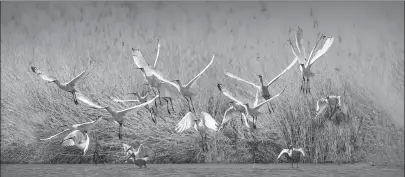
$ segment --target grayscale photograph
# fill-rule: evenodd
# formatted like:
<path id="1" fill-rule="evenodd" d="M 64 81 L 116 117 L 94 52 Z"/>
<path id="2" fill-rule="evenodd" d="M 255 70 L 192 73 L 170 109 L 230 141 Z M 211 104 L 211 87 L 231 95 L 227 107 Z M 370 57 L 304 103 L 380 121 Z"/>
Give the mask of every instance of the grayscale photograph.
<path id="1" fill-rule="evenodd" d="M 127 176 L 223 176 L 303 176 L 310 177 L 333 176 L 365 176 L 369 177 L 404 176 L 404 1 L 162 1 L 7 1 L 1 1 L 1 176 L 63 177 L 82 176 L 112 177 Z"/>

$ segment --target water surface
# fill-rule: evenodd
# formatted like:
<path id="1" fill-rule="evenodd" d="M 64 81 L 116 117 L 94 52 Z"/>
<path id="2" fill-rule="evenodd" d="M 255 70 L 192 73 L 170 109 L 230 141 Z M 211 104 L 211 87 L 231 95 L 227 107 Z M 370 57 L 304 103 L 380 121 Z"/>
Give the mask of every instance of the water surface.
<path id="1" fill-rule="evenodd" d="M 282 164 L 250 164 L 147 164 L 147 168 L 142 168 L 136 167 L 132 164 L 111 164 L 94 166 L 94 164 L 1 164 L 1 176 L 36 176 L 40 177 L 55 176 L 63 177 L 80 176 L 108 177 L 115 176 L 242 176 L 306 176 L 310 177 L 327 176 L 355 176 L 380 177 L 385 176 L 396 177 L 400 177 L 404 176 L 404 166 L 371 166 L 367 164 L 346 164 L 342 165 L 328 164 L 299 164 L 299 168 L 292 168 L 290 164 Z"/>

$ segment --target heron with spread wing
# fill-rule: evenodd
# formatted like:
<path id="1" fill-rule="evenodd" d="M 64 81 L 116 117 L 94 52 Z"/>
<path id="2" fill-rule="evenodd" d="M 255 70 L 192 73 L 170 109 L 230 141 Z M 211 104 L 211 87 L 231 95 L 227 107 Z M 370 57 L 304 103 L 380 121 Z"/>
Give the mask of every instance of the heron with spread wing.
<path id="1" fill-rule="evenodd" d="M 111 114 L 111 115 L 114 119 L 115 122 L 119 124 L 119 131 L 118 136 L 121 141 L 122 139 L 121 132 L 122 126 L 123 128 L 124 117 L 129 111 L 136 110 L 147 105 L 151 104 L 155 99 L 159 97 L 159 94 L 152 99 L 144 103 L 131 107 L 128 108 L 120 111 L 117 111 L 113 110 L 110 106 L 106 106 L 102 108 L 105 109 Z"/>
<path id="2" fill-rule="evenodd" d="M 269 87 L 276 81 L 287 71 L 294 65 L 296 61 L 294 59 L 282 72 L 275 77 L 268 83 L 265 85 L 264 86 L 262 75 L 258 75 L 260 81 L 260 85 L 257 85 L 240 77 L 233 74 L 229 72 L 225 71 L 225 75 L 232 78 L 246 83 L 256 88 L 260 93 L 261 94 L 256 96 L 260 96 L 265 100 L 267 100 L 271 98 L 271 95 L 269 91 Z M 273 106 L 270 102 L 270 108 L 268 104 L 267 106 L 270 113 L 271 113 L 273 109 L 274 112 L 274 104 Z M 257 100 L 260 98 L 256 98 Z"/>
<path id="3" fill-rule="evenodd" d="M 306 51 L 304 44 L 303 30 L 298 26 L 294 36 L 293 41 L 290 39 L 288 40 L 290 45 L 292 49 L 292 51 L 295 57 L 293 62 L 294 64 L 297 60 L 299 62 L 299 66 L 302 76 L 302 81 L 300 89 L 300 92 L 306 93 L 310 93 L 310 82 L 309 78 L 314 76 L 315 74 L 310 70 L 312 65 L 313 65 L 316 60 L 326 53 L 333 43 L 334 39 L 334 37 L 327 37 L 323 35 L 321 35 L 316 44 L 311 51 L 308 57 Z"/>
<path id="4" fill-rule="evenodd" d="M 90 60 L 90 66 L 87 68 L 74 78 L 68 82 L 62 83 L 57 79 L 47 74 L 38 68 L 33 66 L 31 66 L 31 70 L 36 74 L 49 83 L 54 83 L 61 89 L 67 92 L 69 92 L 73 95 L 73 99 L 75 104 L 78 105 L 78 100 L 82 101 L 82 102 L 87 104 L 91 107 L 100 109 L 100 106 L 91 101 L 90 99 L 83 94 L 79 92 L 78 91 L 75 86 L 78 81 L 83 77 L 85 72 L 89 69 L 89 67 L 93 65 L 92 60 Z"/>
<path id="5" fill-rule="evenodd" d="M 201 112 L 202 118 L 201 116 L 198 120 L 194 113 L 190 112 L 188 112 L 180 121 L 176 126 L 175 130 L 177 131 L 175 132 L 181 133 L 188 129 L 193 128 L 199 133 L 202 139 L 202 141 L 206 143 L 208 131 L 217 131 L 219 126 L 217 122 L 213 119 L 211 115 L 205 112 Z M 208 150 L 207 145 L 203 146 L 203 151 L 207 152 Z"/>
<path id="6" fill-rule="evenodd" d="M 93 127 L 101 121 L 103 117 L 100 116 L 97 120 L 83 123 L 81 124 L 75 124 L 61 132 L 44 139 L 38 139 L 41 141 L 49 140 L 54 138 L 65 132 L 71 131 L 63 140 L 60 144 L 64 147 L 69 146 L 75 146 L 80 149 L 83 150 L 83 155 L 85 155 L 88 149 L 90 139 L 88 135 L 88 134 Z"/>

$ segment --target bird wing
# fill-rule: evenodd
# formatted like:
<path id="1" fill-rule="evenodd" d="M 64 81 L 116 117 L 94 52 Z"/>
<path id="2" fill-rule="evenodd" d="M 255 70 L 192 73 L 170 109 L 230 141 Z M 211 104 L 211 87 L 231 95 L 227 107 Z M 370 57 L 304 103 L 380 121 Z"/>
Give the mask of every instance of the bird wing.
<path id="1" fill-rule="evenodd" d="M 208 69 L 213 62 L 215 57 L 215 54 L 213 54 L 212 58 L 209 64 L 198 74 L 191 80 L 186 84 L 186 87 L 190 87 L 194 82 L 194 81 L 200 77 L 205 71 L 206 70 Z"/>
<path id="2" fill-rule="evenodd" d="M 135 153 L 135 159 L 140 158 L 142 158 L 146 156 L 145 154 L 147 153 L 146 150 L 146 149 L 142 143 L 138 148 L 138 149 Z"/>
<path id="3" fill-rule="evenodd" d="M 180 89 L 180 86 L 176 83 L 171 81 L 164 77 L 162 76 L 164 75 L 154 70 L 151 70 L 151 71 L 156 77 L 157 78 L 162 81 L 162 82 L 167 83 L 173 86 L 178 90 Z"/>
<path id="4" fill-rule="evenodd" d="M 47 81 L 52 82 L 56 80 L 57 80 L 57 79 L 53 77 L 48 75 L 36 67 L 32 66 L 31 65 L 31 70 L 39 76 L 44 80 Z"/>
<path id="5" fill-rule="evenodd" d="M 274 78 L 266 85 L 267 87 L 271 85 L 271 84 L 277 80 L 278 80 L 278 78 L 282 75 L 293 66 L 294 66 L 298 59 L 296 58 L 294 58 L 294 59 L 281 73 Z"/>
<path id="6" fill-rule="evenodd" d="M 123 100 L 112 97 L 111 98 L 112 100 L 116 102 L 122 103 L 129 102 L 136 102 L 140 103 L 140 101 L 135 99 L 136 100 Z"/>
<path id="7" fill-rule="evenodd" d="M 288 153 L 289 149 L 283 149 L 280 153 L 277 158 L 278 160 L 284 153 Z"/>
<path id="8" fill-rule="evenodd" d="M 254 101 L 253 105 L 257 105 L 259 101 L 260 97 L 260 93 L 259 89 L 257 89 L 255 97 L 255 101 Z"/>
<path id="9" fill-rule="evenodd" d="M 225 71 L 225 75 L 227 75 L 227 76 L 232 78 L 246 83 L 258 89 L 260 89 L 260 86 L 256 85 L 253 83 L 245 80 L 229 72 Z"/>
<path id="10" fill-rule="evenodd" d="M 301 58 L 305 58 L 306 56 L 306 51 L 304 45 L 304 38 L 303 31 L 298 25 L 298 27 L 295 34 L 295 40 L 298 51 Z"/>
<path id="11" fill-rule="evenodd" d="M 245 109 L 247 109 L 244 104 L 243 102 L 236 98 L 235 97 L 233 93 L 231 92 L 225 87 L 221 84 L 217 84 L 218 89 L 227 97 L 232 100 L 235 101 L 241 105 L 245 107 Z"/>
<path id="12" fill-rule="evenodd" d="M 250 119 L 249 120 L 243 112 L 242 114 L 244 122 L 245 120 L 245 125 L 249 130 L 253 129 L 253 123 Z"/>
<path id="13" fill-rule="evenodd" d="M 84 70 L 78 75 L 66 84 L 76 85 L 75 84 L 79 79 L 83 77 L 83 75 L 90 67 L 91 66 L 95 65 L 94 64 L 93 60 L 90 60 L 89 62 L 89 66 Z"/>
<path id="14" fill-rule="evenodd" d="M 134 153 L 133 150 L 133 149 L 130 145 L 123 143 L 123 148 L 126 155 L 130 155 L 130 154 Z"/>
<path id="15" fill-rule="evenodd" d="M 318 40 L 322 42 L 314 47 L 322 47 L 318 49 L 314 49 L 316 50 L 316 52 L 315 54 L 311 52 L 313 55 L 313 56 L 311 55 L 309 59 L 310 60 L 308 65 L 312 65 L 316 60 L 326 53 L 333 43 L 334 39 L 334 37 L 331 37 L 321 36 L 320 40 Z"/>
<path id="16" fill-rule="evenodd" d="M 83 133 L 78 130 L 74 130 L 65 137 L 61 144 L 63 145 L 61 146 L 73 146 L 77 144 L 75 143 L 79 144 L 84 138 L 84 137 Z"/>
<path id="17" fill-rule="evenodd" d="M 269 99 L 268 99 L 257 105 L 254 105 L 253 109 L 258 109 L 266 103 L 277 97 L 282 94 L 285 90 L 286 86 L 285 86 L 281 92 L 274 96 Z"/>
<path id="18" fill-rule="evenodd" d="M 50 138 L 42 139 L 38 139 L 42 141 L 43 141 L 51 139 L 65 132 L 70 130 L 71 129 L 67 129 L 63 131 L 54 135 L 49 137 Z"/>
<path id="19" fill-rule="evenodd" d="M 316 117 L 314 118 L 317 118 L 319 114 L 321 114 L 326 108 L 328 104 L 327 100 L 323 98 L 319 99 L 317 102 L 316 110 L 317 114 L 316 112 Z"/>
<path id="20" fill-rule="evenodd" d="M 129 111 L 139 108 L 143 107 L 144 106 L 148 105 L 154 101 L 155 99 L 159 97 L 159 95 L 156 95 L 154 98 L 144 103 L 128 108 L 121 111 L 118 111 L 118 115 L 123 116 Z"/>
<path id="21" fill-rule="evenodd" d="M 201 113 L 203 116 L 204 122 L 205 124 L 208 128 L 213 130 L 216 131 L 218 130 L 218 126 L 219 126 L 215 119 L 213 119 L 213 117 L 209 114 L 203 111 Z"/>
<path id="22" fill-rule="evenodd" d="M 292 49 L 293 55 L 294 53 L 295 59 L 297 59 L 298 60 L 300 64 L 304 64 L 305 62 L 305 58 L 299 55 L 301 54 L 299 52 L 297 46 L 292 43 L 291 39 L 288 40 L 288 41 L 290 45 L 290 46 Z M 296 40 L 295 38 L 294 41 Z"/>
<path id="23" fill-rule="evenodd" d="M 160 40 L 158 39 L 157 47 L 157 51 L 156 58 L 154 63 L 153 68 L 155 68 L 159 57 L 160 52 L 160 48 L 161 44 L 160 46 Z"/>
<path id="24" fill-rule="evenodd" d="M 149 159 L 149 157 L 143 157 L 141 158 L 137 158 L 134 160 L 143 160 L 147 162 Z"/>
<path id="25" fill-rule="evenodd" d="M 293 151 L 301 152 L 304 157 L 305 155 L 305 153 L 303 149 L 301 148 L 293 148 Z"/>
<path id="26" fill-rule="evenodd" d="M 93 108 L 100 109 L 104 108 L 103 107 L 93 102 L 87 97 L 83 94 L 79 92 L 75 92 L 77 100 L 79 100 L 84 103 L 88 105 Z"/>
<path id="27" fill-rule="evenodd" d="M 347 105 L 343 102 L 342 101 L 339 95 L 338 100 L 338 102 L 342 112 L 345 114 L 347 114 L 348 110 L 347 109 Z"/>
<path id="28" fill-rule="evenodd" d="M 194 114 L 192 112 L 188 112 L 179 122 L 176 126 L 175 128 L 176 132 L 181 133 L 186 130 L 193 127 L 195 123 L 194 119 L 195 120 L 196 119 Z"/>
<path id="29" fill-rule="evenodd" d="M 321 41 L 324 36 L 325 35 L 321 35 L 320 37 L 313 48 L 312 49 L 308 57 L 308 59 L 305 64 L 305 68 L 306 67 L 310 64 L 311 60 L 311 59 L 315 53 L 313 52 L 317 49 L 318 49 L 317 45 L 318 46 L 320 41 Z"/>
<path id="30" fill-rule="evenodd" d="M 135 49 L 132 51 L 132 55 L 134 62 L 138 68 L 144 68 L 145 72 L 146 75 L 150 76 L 151 74 L 151 66 L 147 63 L 142 54 L 140 50 L 139 49 Z"/>
<path id="31" fill-rule="evenodd" d="M 225 124 L 225 123 L 232 119 L 234 117 L 238 115 L 235 115 L 239 113 L 239 111 L 238 111 L 232 106 L 230 107 L 225 111 L 221 125 L 221 129 Z"/>
<path id="32" fill-rule="evenodd" d="M 96 120 L 83 123 L 79 124 L 76 124 L 72 126 L 72 127 L 76 129 L 81 129 L 79 130 L 90 132 L 91 129 L 103 119 L 103 117 L 102 116 L 98 116 L 100 117 Z"/>

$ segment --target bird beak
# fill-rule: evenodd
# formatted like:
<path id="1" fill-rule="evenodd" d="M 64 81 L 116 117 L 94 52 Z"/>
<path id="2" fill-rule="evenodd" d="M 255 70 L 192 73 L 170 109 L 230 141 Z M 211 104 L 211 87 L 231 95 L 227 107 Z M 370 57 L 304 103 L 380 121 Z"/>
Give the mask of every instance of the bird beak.
<path id="1" fill-rule="evenodd" d="M 144 69 L 142 68 L 134 68 L 137 69 Z"/>
<path id="2" fill-rule="evenodd" d="M 130 93 L 126 93 L 129 94 L 136 94 L 138 92 L 132 92 Z"/>
<path id="3" fill-rule="evenodd" d="M 217 86 L 220 91 L 222 91 L 222 88 L 221 90 L 222 86 L 222 85 L 218 83 Z"/>

